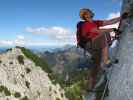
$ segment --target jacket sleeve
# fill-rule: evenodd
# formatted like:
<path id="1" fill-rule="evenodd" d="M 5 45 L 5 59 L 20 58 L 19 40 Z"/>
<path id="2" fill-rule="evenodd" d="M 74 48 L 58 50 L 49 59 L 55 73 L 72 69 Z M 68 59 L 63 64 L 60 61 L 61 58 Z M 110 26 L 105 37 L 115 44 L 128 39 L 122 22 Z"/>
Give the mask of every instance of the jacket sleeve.
<path id="1" fill-rule="evenodd" d="M 101 20 L 97 20 L 95 21 L 94 21 L 97 25 L 99 27 L 103 26 L 103 21 Z"/>

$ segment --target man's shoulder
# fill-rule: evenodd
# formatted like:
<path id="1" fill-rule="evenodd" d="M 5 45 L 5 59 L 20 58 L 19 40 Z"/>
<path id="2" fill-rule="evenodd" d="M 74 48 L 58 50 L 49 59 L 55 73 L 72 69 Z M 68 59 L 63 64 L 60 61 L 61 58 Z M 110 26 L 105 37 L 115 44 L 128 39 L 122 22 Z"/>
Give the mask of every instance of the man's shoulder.
<path id="1" fill-rule="evenodd" d="M 93 22 L 104 22 L 101 20 L 93 20 Z"/>
<path id="2" fill-rule="evenodd" d="M 84 22 L 85 21 L 80 21 L 77 23 L 77 27 L 80 27 Z"/>
<path id="3" fill-rule="evenodd" d="M 102 26 L 103 24 L 103 20 L 93 20 L 93 22 L 99 26 Z"/>
<path id="4" fill-rule="evenodd" d="M 81 24 L 85 22 L 86 21 L 78 21 L 77 24 Z"/>

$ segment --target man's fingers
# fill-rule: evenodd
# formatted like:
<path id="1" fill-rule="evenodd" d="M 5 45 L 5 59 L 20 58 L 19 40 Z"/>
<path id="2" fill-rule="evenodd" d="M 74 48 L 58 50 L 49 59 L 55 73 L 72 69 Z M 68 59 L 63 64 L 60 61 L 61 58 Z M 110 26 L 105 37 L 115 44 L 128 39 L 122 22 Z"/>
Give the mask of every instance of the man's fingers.
<path id="1" fill-rule="evenodd" d="M 128 12 L 124 12 L 121 16 L 122 19 L 126 19 L 129 15 L 129 13 Z"/>

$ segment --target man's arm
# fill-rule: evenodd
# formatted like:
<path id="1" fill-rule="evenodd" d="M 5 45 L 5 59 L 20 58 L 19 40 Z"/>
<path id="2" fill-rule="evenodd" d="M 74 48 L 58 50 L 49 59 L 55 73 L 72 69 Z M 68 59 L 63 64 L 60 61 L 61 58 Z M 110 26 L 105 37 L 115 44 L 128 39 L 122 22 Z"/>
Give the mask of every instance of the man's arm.
<path id="1" fill-rule="evenodd" d="M 114 31 L 114 29 L 112 28 L 104 29 L 100 29 L 94 28 L 96 29 L 92 29 L 91 32 L 101 33 L 99 34 L 101 35 L 99 35 L 94 39 L 92 40 L 94 40 L 104 34 L 107 33 Z"/>
<path id="2" fill-rule="evenodd" d="M 104 26 L 114 24 L 120 21 L 121 19 L 121 17 L 116 17 L 118 18 L 114 18 L 109 20 L 104 20 L 102 24 L 102 26 Z"/>
<path id="3" fill-rule="evenodd" d="M 95 28 L 91 30 L 91 32 L 104 34 L 102 33 L 108 33 L 114 31 L 114 28 L 103 29 L 99 29 Z"/>

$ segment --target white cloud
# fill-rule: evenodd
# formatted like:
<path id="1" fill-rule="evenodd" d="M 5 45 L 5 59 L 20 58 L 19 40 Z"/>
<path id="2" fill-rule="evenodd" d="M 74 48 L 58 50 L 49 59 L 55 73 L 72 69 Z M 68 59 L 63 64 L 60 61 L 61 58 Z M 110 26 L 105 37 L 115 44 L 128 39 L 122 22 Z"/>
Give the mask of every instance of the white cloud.
<path id="1" fill-rule="evenodd" d="M 107 19 L 116 18 L 114 17 L 119 17 L 120 16 L 120 12 L 114 12 L 109 14 Z"/>
<path id="2" fill-rule="evenodd" d="M 17 37 L 13 42 L 14 45 L 21 46 L 25 45 L 26 41 L 24 37 L 25 36 L 19 35 Z"/>
<path id="3" fill-rule="evenodd" d="M 7 40 L 0 40 L 0 45 L 12 45 L 13 43 L 13 41 Z"/>
<path id="4" fill-rule="evenodd" d="M 52 27 L 40 27 L 36 28 L 28 27 L 26 28 L 26 32 L 29 32 L 35 34 L 44 34 L 44 36 L 48 36 L 50 38 L 54 40 L 63 41 L 70 41 L 71 39 L 71 41 L 75 38 L 75 34 L 68 29 L 63 27 L 54 26 Z"/>
<path id="5" fill-rule="evenodd" d="M 76 45 L 74 43 L 66 42 L 59 42 L 45 41 L 29 41 L 27 45 L 30 46 L 60 46 L 69 45 L 67 44 Z"/>
<path id="6" fill-rule="evenodd" d="M 24 36 L 20 35 L 18 35 L 15 40 L 0 40 L 0 45 L 7 45 L 12 46 L 13 45 L 20 46 L 25 45 L 26 42 Z"/>
<path id="7" fill-rule="evenodd" d="M 76 44 L 76 37 L 74 33 L 69 29 L 62 27 L 56 26 L 52 26 L 54 27 L 36 27 L 38 28 L 28 27 L 26 28 L 26 32 L 33 33 L 33 35 L 40 35 L 40 34 L 44 36 L 44 37 L 48 37 L 50 39 L 47 41 L 41 41 L 31 42 L 28 44 L 32 45 L 36 45 L 34 44 L 39 45 L 61 45 L 72 44 Z"/>
<path id="8" fill-rule="evenodd" d="M 17 38 L 21 40 L 24 40 L 24 36 L 20 35 L 18 35 Z"/>
<path id="9" fill-rule="evenodd" d="M 63 41 L 63 39 L 61 43 L 61 41 L 51 40 L 43 41 L 45 40 L 40 40 L 38 41 L 26 39 L 24 36 L 20 35 L 16 36 L 16 39 L 14 40 L 0 40 L 0 46 L 63 46 L 69 44 L 73 44 L 74 46 L 74 42 L 68 41 Z"/>

